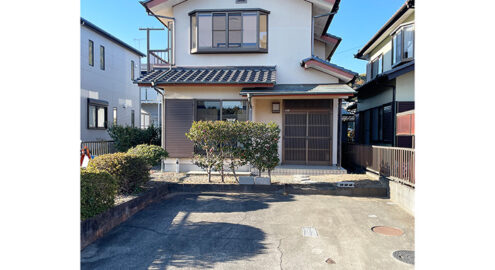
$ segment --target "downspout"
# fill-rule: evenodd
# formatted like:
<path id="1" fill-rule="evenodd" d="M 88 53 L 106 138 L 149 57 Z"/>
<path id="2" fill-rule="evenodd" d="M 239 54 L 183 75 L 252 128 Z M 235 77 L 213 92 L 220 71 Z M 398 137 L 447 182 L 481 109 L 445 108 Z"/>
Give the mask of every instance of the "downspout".
<path id="1" fill-rule="evenodd" d="M 393 123 L 393 142 L 392 146 L 395 147 L 396 145 L 396 86 L 394 85 L 383 85 L 386 87 L 391 87 L 393 91 L 392 100 L 392 106 L 393 120 L 392 125 Z"/>
<path id="2" fill-rule="evenodd" d="M 155 86 L 155 82 L 151 82 L 151 85 L 156 92 L 162 96 L 162 100 L 161 119 L 161 146 L 164 150 L 166 148 L 165 139 L 165 90 Z M 161 171 L 164 172 L 165 170 L 165 168 L 163 160 L 162 159 L 161 166 Z"/>

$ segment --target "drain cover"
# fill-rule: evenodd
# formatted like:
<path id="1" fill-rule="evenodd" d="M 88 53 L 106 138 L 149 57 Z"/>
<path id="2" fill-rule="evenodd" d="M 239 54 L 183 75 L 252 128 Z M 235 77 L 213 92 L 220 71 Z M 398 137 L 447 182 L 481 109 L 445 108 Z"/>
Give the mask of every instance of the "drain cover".
<path id="1" fill-rule="evenodd" d="M 311 237 L 315 238 L 319 236 L 318 235 L 316 229 L 312 227 L 303 227 L 302 230 L 303 236 L 306 237 Z"/>
<path id="2" fill-rule="evenodd" d="M 393 257 L 400 261 L 404 262 L 405 263 L 412 264 L 414 265 L 415 256 L 414 251 L 404 250 L 399 250 L 394 252 L 393 253 Z"/>
<path id="3" fill-rule="evenodd" d="M 392 227 L 384 226 L 376 226 L 371 229 L 373 232 L 385 235 L 392 236 L 399 236 L 403 234 L 404 232 L 400 229 Z"/>

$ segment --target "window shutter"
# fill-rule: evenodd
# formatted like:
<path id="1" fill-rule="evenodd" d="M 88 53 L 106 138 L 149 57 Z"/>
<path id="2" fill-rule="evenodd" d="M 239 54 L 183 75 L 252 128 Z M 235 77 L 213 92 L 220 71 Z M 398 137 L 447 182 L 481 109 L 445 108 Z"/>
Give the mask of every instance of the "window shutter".
<path id="1" fill-rule="evenodd" d="M 193 148 L 193 144 L 185 135 L 189 130 L 193 122 L 194 104 L 194 100 L 167 99 L 165 103 L 166 117 L 165 116 L 166 124 L 165 132 L 166 136 L 166 149 L 171 158 L 185 158 L 192 157 L 194 149 Z"/>
<path id="2" fill-rule="evenodd" d="M 366 69 L 366 81 L 370 81 L 371 79 L 371 63 L 368 63 Z"/>

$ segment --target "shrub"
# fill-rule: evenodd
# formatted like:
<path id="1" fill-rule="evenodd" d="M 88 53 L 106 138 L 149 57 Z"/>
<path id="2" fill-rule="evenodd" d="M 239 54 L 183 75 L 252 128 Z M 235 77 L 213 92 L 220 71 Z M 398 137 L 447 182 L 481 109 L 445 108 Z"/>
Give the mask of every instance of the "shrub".
<path id="1" fill-rule="evenodd" d="M 154 166 L 160 164 L 160 161 L 165 158 L 168 157 L 168 152 L 161 147 L 159 146 L 154 145 L 140 144 L 128 150 L 127 153 L 136 155 L 143 158 L 150 166 Z"/>
<path id="2" fill-rule="evenodd" d="M 81 169 L 80 173 L 81 187 L 81 219 L 83 220 L 97 215 L 114 206 L 114 202 L 118 187 L 116 180 L 109 173 L 93 169 Z"/>
<path id="3" fill-rule="evenodd" d="M 160 145 L 160 129 L 152 125 L 145 129 L 141 129 L 136 127 L 113 125 L 108 130 L 110 137 L 114 140 L 117 151 L 124 152 L 131 148 L 141 144 Z"/>
<path id="4" fill-rule="evenodd" d="M 278 151 L 278 144 L 280 133 L 279 127 L 274 123 L 243 122 L 211 121 L 195 121 L 186 136 L 194 143 L 197 154 L 193 158 L 194 163 L 207 171 L 210 180 L 212 170 L 217 170 L 221 172 L 222 182 L 224 175 L 224 162 L 227 161 L 231 170 L 236 178 L 235 171 L 236 167 L 250 163 L 258 169 L 259 173 L 268 170 L 268 174 L 279 164 Z"/>
<path id="5" fill-rule="evenodd" d="M 149 180 L 149 166 L 143 158 L 135 155 L 124 153 L 116 153 L 112 154 L 108 154 L 99 156 L 89 162 L 88 169 L 95 169 L 107 172 L 115 178 L 118 184 L 120 193 L 125 194 L 136 192 L 144 184 Z"/>

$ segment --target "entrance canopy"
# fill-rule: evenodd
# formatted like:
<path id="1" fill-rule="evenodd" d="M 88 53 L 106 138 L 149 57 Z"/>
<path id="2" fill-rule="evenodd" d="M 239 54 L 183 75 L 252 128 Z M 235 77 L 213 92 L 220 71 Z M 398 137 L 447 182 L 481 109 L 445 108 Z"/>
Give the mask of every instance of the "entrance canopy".
<path id="1" fill-rule="evenodd" d="M 240 93 L 243 97 L 249 95 L 254 97 L 257 96 L 302 96 L 300 97 L 309 96 L 353 96 L 356 91 L 352 89 L 352 88 L 345 84 L 278 84 L 273 87 L 243 88 Z"/>

